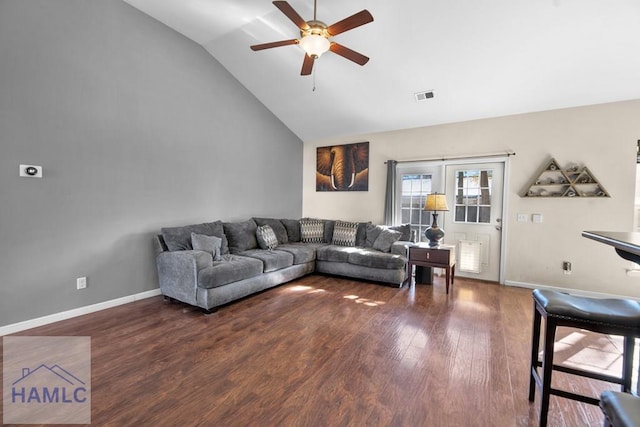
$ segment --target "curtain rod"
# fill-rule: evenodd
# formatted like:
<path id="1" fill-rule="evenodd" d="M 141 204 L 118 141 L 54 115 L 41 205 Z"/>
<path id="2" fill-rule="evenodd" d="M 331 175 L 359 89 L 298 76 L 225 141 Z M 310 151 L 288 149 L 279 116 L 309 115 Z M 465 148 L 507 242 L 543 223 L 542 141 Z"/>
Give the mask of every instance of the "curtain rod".
<path id="1" fill-rule="evenodd" d="M 512 151 L 508 151 L 503 153 L 496 153 L 480 155 L 463 156 L 455 157 L 437 157 L 425 159 L 411 160 L 396 161 L 398 164 L 403 163 L 415 163 L 431 161 L 461 160 L 464 159 L 488 158 L 493 157 L 515 156 L 517 154 Z M 386 160 L 383 164 L 387 164 Z"/>

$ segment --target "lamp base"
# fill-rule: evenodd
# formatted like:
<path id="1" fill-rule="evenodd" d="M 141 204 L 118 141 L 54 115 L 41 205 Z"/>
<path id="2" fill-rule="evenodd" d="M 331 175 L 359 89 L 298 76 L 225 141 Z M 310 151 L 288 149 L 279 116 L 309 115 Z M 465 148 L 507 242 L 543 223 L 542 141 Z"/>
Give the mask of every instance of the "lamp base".
<path id="1" fill-rule="evenodd" d="M 444 236 L 444 230 L 439 227 L 437 223 L 437 217 L 438 215 L 435 211 L 432 215 L 433 221 L 430 228 L 425 229 L 425 235 L 428 241 L 430 247 L 438 247 Z"/>
<path id="2" fill-rule="evenodd" d="M 444 236 L 444 230 L 440 228 L 436 225 L 433 225 L 425 230 L 425 235 L 429 243 L 429 247 L 435 247 L 439 245 L 442 240 Z"/>

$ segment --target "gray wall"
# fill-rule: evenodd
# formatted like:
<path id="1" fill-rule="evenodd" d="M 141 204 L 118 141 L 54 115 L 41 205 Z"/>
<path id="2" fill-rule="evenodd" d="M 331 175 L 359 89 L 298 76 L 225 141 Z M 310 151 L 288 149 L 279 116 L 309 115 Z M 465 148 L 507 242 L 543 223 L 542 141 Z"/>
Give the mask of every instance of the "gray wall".
<path id="1" fill-rule="evenodd" d="M 161 227 L 207 221 L 244 219 L 254 215 L 300 217 L 302 202 L 302 142 L 228 73 L 203 48 L 119 0 L 0 0 L 0 326 L 154 289 L 158 287 L 151 238 Z M 43 165 L 44 179 L 18 178 L 20 163 Z M 87 275 L 88 289 L 76 291 L 75 279 Z"/>

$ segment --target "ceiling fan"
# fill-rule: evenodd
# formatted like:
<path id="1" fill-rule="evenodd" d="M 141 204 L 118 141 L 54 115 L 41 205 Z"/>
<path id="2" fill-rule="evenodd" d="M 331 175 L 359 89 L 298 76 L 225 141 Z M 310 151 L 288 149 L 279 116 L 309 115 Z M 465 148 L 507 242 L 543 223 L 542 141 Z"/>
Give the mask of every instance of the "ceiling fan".
<path id="1" fill-rule="evenodd" d="M 301 39 L 292 39 L 250 46 L 255 51 L 289 45 L 298 44 L 305 50 L 305 54 L 301 71 L 301 75 L 308 75 L 312 72 L 314 61 L 328 50 L 356 63 L 362 66 L 368 62 L 369 58 L 344 46 L 330 40 L 330 38 L 339 34 L 371 22 L 374 20 L 369 11 L 365 9 L 340 21 L 328 26 L 324 22 L 316 20 L 317 0 L 314 0 L 314 20 L 306 21 L 285 1 L 273 1 L 274 5 L 292 21 L 300 30 Z"/>

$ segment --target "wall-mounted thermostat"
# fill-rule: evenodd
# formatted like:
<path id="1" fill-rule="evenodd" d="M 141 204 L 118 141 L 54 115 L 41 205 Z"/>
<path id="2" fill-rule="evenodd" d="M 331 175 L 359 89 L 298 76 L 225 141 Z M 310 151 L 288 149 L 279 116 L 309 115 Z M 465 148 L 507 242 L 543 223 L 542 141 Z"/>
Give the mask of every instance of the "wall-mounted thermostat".
<path id="1" fill-rule="evenodd" d="M 21 164 L 20 167 L 20 177 L 27 177 L 42 178 L 42 166 L 26 165 Z"/>

